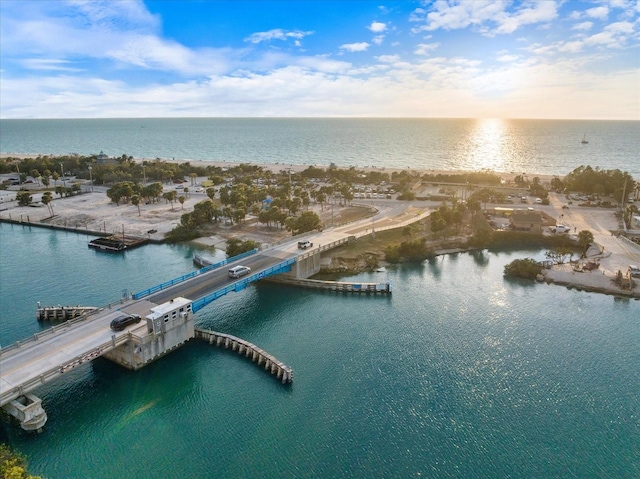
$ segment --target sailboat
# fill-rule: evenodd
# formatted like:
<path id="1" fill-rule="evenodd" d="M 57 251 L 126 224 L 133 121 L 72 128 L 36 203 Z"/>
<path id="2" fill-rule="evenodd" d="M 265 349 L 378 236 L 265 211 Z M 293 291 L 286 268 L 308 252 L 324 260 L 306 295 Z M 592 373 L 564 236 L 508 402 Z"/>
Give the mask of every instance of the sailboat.
<path id="1" fill-rule="evenodd" d="M 586 133 L 585 133 L 581 142 L 583 144 L 588 144 L 588 141 L 586 137 Z"/>

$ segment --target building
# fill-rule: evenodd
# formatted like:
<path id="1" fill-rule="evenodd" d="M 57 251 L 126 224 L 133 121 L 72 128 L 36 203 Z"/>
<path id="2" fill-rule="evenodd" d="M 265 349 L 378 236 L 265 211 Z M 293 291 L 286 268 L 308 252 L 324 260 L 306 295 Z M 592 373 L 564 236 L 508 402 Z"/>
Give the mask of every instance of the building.
<path id="1" fill-rule="evenodd" d="M 542 234 L 542 227 L 543 221 L 542 216 L 539 211 L 523 210 L 517 209 L 519 210 L 514 210 L 510 218 L 510 224 L 512 229 L 516 231 L 522 231 L 537 234 Z"/>
<path id="2" fill-rule="evenodd" d="M 101 149 L 100 154 L 97 155 L 96 160 L 96 164 L 101 166 L 114 165 L 118 165 L 119 163 L 118 159 L 113 158 L 109 158 L 108 155 L 104 154 L 102 150 Z"/>

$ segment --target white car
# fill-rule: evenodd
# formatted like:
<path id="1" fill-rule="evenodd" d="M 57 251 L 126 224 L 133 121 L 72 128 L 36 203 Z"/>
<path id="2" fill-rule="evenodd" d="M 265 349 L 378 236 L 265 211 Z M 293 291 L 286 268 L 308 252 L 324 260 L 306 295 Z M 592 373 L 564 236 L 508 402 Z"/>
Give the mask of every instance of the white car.
<path id="1" fill-rule="evenodd" d="M 236 266 L 228 270 L 228 276 L 232 278 L 238 278 L 245 275 L 249 274 L 251 272 L 251 268 L 244 266 L 239 265 L 241 266 Z"/>
<path id="2" fill-rule="evenodd" d="M 569 232 L 571 228 L 565 225 L 560 224 L 556 224 L 554 228 L 553 226 L 551 229 L 552 232 L 557 233 L 564 233 Z"/>

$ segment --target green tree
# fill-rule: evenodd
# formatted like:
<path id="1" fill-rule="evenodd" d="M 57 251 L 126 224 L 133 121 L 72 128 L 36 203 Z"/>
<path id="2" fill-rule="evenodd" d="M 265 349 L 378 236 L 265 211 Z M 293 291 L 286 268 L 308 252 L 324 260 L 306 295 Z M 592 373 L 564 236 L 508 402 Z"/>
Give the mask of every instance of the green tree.
<path id="1" fill-rule="evenodd" d="M 535 279 L 540 272 L 541 274 L 542 268 L 538 262 L 531 258 L 527 258 L 523 259 L 517 259 L 504 266 L 504 275 L 510 277 L 518 277 L 528 279 Z"/>
<path id="2" fill-rule="evenodd" d="M 582 257 L 584 257 L 590 245 L 594 240 L 593 233 L 588 230 L 583 230 L 578 233 L 578 243 L 582 249 Z"/>
<path id="3" fill-rule="evenodd" d="M 184 207 L 184 203 L 186 199 L 185 196 L 181 195 L 180 197 L 179 195 L 178 201 L 179 201 L 181 205 L 181 208 L 183 211 Z"/>
<path id="4" fill-rule="evenodd" d="M 296 219 L 295 226 L 295 234 L 299 234 L 311 231 L 318 230 L 321 225 L 321 221 L 319 217 L 315 212 L 309 211 L 305 211 Z M 284 220 L 286 222 L 286 216 Z"/>
<path id="5" fill-rule="evenodd" d="M 18 191 L 16 195 L 16 199 L 18 203 L 19 206 L 26 206 L 30 205 L 32 201 L 32 197 L 30 193 L 27 191 Z"/>
<path id="6" fill-rule="evenodd" d="M 227 242 L 227 246 L 225 251 L 228 258 L 230 258 L 251 250 L 256 248 L 260 245 L 252 240 L 247 240 L 243 241 L 237 238 L 230 238 Z"/>
<path id="7" fill-rule="evenodd" d="M 40 477 L 28 474 L 27 469 L 27 462 L 25 457 L 13 451 L 6 444 L 0 444 L 0 477 L 3 479 L 40 479 Z"/>
<path id="8" fill-rule="evenodd" d="M 131 197 L 131 203 L 138 208 L 139 216 L 141 215 L 140 205 L 141 199 L 139 195 L 135 194 Z"/>
<path id="9" fill-rule="evenodd" d="M 49 190 L 42 194 L 41 202 L 47 206 L 49 211 L 52 217 L 54 215 L 52 202 L 53 198 L 52 194 Z"/>

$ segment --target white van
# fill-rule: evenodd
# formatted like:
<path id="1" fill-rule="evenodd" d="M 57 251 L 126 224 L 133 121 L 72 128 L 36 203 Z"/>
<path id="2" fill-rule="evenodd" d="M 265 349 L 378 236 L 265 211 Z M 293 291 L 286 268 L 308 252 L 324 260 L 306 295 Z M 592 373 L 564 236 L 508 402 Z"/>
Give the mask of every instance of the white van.
<path id="1" fill-rule="evenodd" d="M 251 268 L 244 266 L 239 265 L 232 268 L 228 270 L 228 276 L 232 278 L 238 278 L 245 275 L 249 274 L 251 272 Z"/>
<path id="2" fill-rule="evenodd" d="M 299 241 L 298 244 L 298 248 L 301 249 L 305 249 L 309 248 L 313 246 L 313 243 L 307 240 L 308 241 Z"/>

